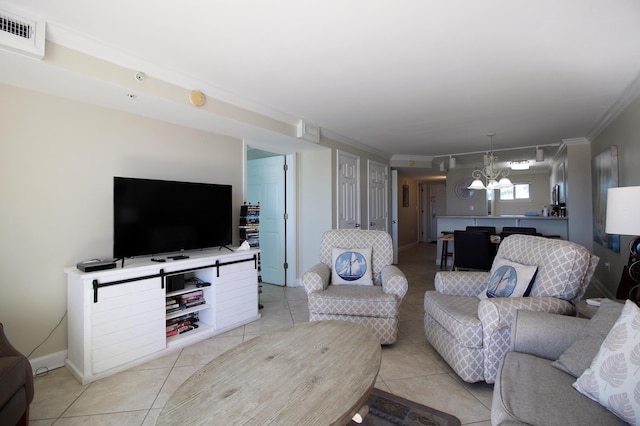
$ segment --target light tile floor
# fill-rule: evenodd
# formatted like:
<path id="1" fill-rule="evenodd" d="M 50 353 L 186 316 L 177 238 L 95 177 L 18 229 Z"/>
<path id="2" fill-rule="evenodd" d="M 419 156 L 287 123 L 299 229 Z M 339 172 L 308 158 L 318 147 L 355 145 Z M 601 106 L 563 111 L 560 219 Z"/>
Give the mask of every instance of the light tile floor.
<path id="1" fill-rule="evenodd" d="M 35 379 L 35 398 L 30 408 L 31 425 L 153 425 L 163 406 L 174 391 L 192 374 L 205 364 L 225 351 L 251 338 L 295 323 L 308 321 L 307 299 L 303 288 L 285 288 L 264 284 L 261 302 L 264 306 L 260 320 L 188 347 L 164 357 L 84 386 L 80 385 L 65 368 L 57 369 Z M 423 330 L 423 297 L 426 290 L 433 289 L 433 278 L 437 269 L 435 262 L 436 244 L 421 244 L 399 254 L 399 265 L 409 280 L 409 290 L 402 304 L 399 339 L 395 344 L 383 347 L 381 365 L 376 387 L 457 416 L 464 425 L 489 425 L 493 386 L 485 383 L 469 384 L 462 382 L 426 341 Z"/>

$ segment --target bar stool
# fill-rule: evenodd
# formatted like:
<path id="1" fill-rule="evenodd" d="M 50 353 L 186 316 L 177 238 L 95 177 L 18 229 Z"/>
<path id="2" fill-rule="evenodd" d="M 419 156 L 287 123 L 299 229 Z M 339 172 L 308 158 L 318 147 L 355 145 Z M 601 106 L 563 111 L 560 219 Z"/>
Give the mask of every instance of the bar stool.
<path id="1" fill-rule="evenodd" d="M 448 250 L 448 246 L 449 240 L 443 239 L 441 239 L 442 243 L 442 247 L 440 263 L 440 269 L 442 270 L 446 266 L 447 258 L 452 257 L 453 259 L 453 252 L 449 252 Z M 441 232 L 443 236 L 443 237 L 447 235 L 451 235 L 454 233 L 451 231 L 443 231 Z"/>

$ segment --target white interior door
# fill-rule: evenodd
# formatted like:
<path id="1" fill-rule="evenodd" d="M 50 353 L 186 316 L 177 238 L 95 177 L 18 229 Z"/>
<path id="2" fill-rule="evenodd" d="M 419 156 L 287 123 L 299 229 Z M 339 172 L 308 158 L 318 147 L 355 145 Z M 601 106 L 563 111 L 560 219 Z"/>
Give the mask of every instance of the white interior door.
<path id="1" fill-rule="evenodd" d="M 393 263 L 396 264 L 398 263 L 398 174 L 397 170 L 391 170 L 391 198 L 392 196 L 391 204 L 392 208 L 391 221 L 391 233 L 392 237 L 393 249 Z"/>
<path id="2" fill-rule="evenodd" d="M 247 201 L 253 204 L 260 202 L 260 220 L 259 231 L 261 255 L 261 273 L 263 282 L 278 285 L 284 286 L 286 282 L 285 277 L 285 251 L 286 247 L 285 222 L 285 156 L 279 156 L 257 159 L 247 161 Z"/>
<path id="3" fill-rule="evenodd" d="M 388 191 L 387 166 L 370 160 L 368 163 L 368 229 L 375 230 L 379 230 L 388 231 Z"/>
<path id="4" fill-rule="evenodd" d="M 339 229 L 345 229 L 360 228 L 360 184 L 359 180 L 360 166 L 360 157 L 349 153 L 338 151 L 337 154 L 337 198 L 337 224 Z"/>

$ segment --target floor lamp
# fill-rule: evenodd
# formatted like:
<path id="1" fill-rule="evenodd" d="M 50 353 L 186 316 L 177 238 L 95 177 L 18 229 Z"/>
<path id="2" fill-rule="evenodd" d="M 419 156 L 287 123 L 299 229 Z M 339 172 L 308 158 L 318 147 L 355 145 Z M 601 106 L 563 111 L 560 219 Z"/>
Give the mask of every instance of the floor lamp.
<path id="1" fill-rule="evenodd" d="M 606 222 L 605 231 L 608 234 L 612 234 L 631 235 L 635 237 L 630 242 L 629 249 L 628 274 L 632 281 L 636 284 L 631 290 L 628 298 L 632 300 L 640 307 L 640 299 L 638 296 L 638 290 L 640 287 L 640 239 L 640 220 L 639 216 L 640 210 L 640 186 L 632 186 L 626 187 L 609 188 L 607 194 Z"/>

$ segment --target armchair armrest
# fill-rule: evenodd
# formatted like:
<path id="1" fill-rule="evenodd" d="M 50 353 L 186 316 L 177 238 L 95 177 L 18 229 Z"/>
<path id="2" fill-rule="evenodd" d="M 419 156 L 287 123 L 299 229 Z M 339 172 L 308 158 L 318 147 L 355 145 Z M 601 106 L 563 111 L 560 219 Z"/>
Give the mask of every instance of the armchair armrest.
<path id="1" fill-rule="evenodd" d="M 497 330 L 510 328 L 516 313 L 519 309 L 523 310 L 545 312 L 566 315 L 573 315 L 575 312 L 575 308 L 570 302 L 553 297 L 539 296 L 541 297 L 522 297 L 500 298 L 490 298 L 481 301 L 478 308 L 478 316 L 483 325 L 483 329 L 486 335 L 490 336 Z"/>
<path id="2" fill-rule="evenodd" d="M 589 320 L 587 319 L 541 312 L 518 310 L 515 315 L 511 328 L 511 350 L 541 357 L 552 360 L 558 359 L 567 348 L 572 345 L 581 330 Z"/>
<path id="3" fill-rule="evenodd" d="M 303 274 L 302 281 L 305 291 L 309 294 L 313 292 L 318 291 L 326 290 L 330 280 L 331 272 L 330 267 L 323 263 L 319 263 L 310 268 L 308 271 Z"/>
<path id="4" fill-rule="evenodd" d="M 401 301 L 408 290 L 408 282 L 403 272 L 395 265 L 387 265 L 381 272 L 381 279 L 382 289 L 384 293 L 394 294 L 398 296 Z"/>
<path id="5" fill-rule="evenodd" d="M 486 290 L 490 277 L 490 272 L 474 272 L 449 271 L 445 272 L 436 272 L 434 284 L 436 289 L 439 293 L 455 296 L 467 296 L 465 297 L 477 296 L 484 289 Z"/>
<path id="6" fill-rule="evenodd" d="M 24 384 L 27 400 L 27 404 L 31 403 L 34 397 L 34 390 L 33 373 L 31 365 L 27 357 L 17 350 L 9 341 L 4 332 L 4 327 L 2 323 L 0 323 L 0 357 L 14 357 L 20 359 L 20 363 L 24 366 L 25 379 L 26 379 Z M 7 401 L 1 401 L 1 405 Z M 16 364 L 10 361 L 9 364 Z"/>

